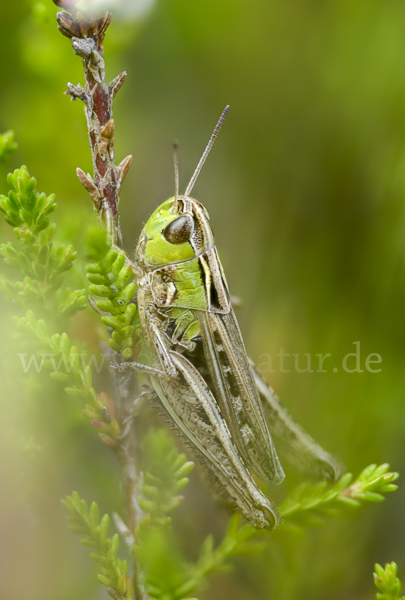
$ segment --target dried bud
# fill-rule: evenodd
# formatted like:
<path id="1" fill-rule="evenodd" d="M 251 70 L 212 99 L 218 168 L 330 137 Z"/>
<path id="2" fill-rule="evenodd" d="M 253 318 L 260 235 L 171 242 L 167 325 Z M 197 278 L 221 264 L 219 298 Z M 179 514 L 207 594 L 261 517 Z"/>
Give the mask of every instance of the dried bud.
<path id="1" fill-rule="evenodd" d="M 58 23 L 58 30 L 65 36 L 69 38 L 76 37 L 80 37 L 81 35 L 80 22 L 74 19 L 71 15 L 66 12 L 58 12 L 56 15 L 56 19 Z"/>
<path id="2" fill-rule="evenodd" d="M 105 161 L 107 152 L 108 150 L 110 157 L 113 157 L 114 141 L 114 120 L 110 119 L 104 126 L 101 130 L 98 136 L 97 140 L 98 152 L 103 161 L 104 159 Z"/>
<path id="3" fill-rule="evenodd" d="M 132 155 L 129 155 L 119 164 L 118 169 L 118 186 L 120 187 L 128 171 L 132 161 Z"/>
<path id="4" fill-rule="evenodd" d="M 93 180 L 89 174 L 86 175 L 81 169 L 77 168 L 76 171 L 80 182 L 85 188 L 88 192 L 90 196 L 93 201 L 95 210 L 99 211 L 100 207 L 102 198 L 99 190 L 95 184 Z"/>
<path id="5" fill-rule="evenodd" d="M 105 406 L 104 406 L 101 411 L 101 414 L 103 422 L 108 424 L 110 423 L 112 419 L 109 411 L 107 407 Z"/>
<path id="6" fill-rule="evenodd" d="M 114 98 L 125 81 L 127 76 L 127 72 L 124 71 L 118 75 L 109 85 L 110 92 L 112 93 L 112 97 Z"/>
<path id="7" fill-rule="evenodd" d="M 98 42 L 99 48 L 104 37 L 105 32 L 111 21 L 112 15 L 109 11 L 105 11 L 100 17 L 96 17 L 92 16 L 85 19 L 80 22 L 81 31 L 82 33 L 81 37 L 88 37 L 99 38 Z"/>
<path id="8" fill-rule="evenodd" d="M 103 53 L 103 48 L 102 44 L 105 34 L 105 32 L 111 21 L 112 15 L 109 11 L 105 11 L 100 17 L 91 16 L 86 18 L 74 6 L 78 0 L 68 0 L 64 2 L 61 0 L 53 0 L 57 6 L 64 8 L 66 12 L 58 12 L 56 16 L 59 31 L 68 38 L 76 37 L 81 38 L 93 38 L 97 43 L 98 49 Z"/>

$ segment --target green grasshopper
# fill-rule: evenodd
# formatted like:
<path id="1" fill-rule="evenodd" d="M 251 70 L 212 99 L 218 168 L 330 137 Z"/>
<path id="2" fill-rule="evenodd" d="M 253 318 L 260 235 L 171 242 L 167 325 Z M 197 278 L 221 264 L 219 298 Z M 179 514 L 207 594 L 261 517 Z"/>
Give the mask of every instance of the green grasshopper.
<path id="1" fill-rule="evenodd" d="M 238 324 L 233 310 L 225 277 L 216 249 L 208 212 L 201 203 L 189 196 L 228 110 L 226 106 L 184 194 L 180 196 L 177 151 L 175 155 L 175 196 L 162 203 L 150 217 L 142 232 L 136 249 L 133 269 L 138 281 L 137 299 L 143 339 L 152 359 L 152 367 L 137 362 L 125 363 L 120 367 L 138 369 L 148 374 L 154 390 L 170 419 L 189 443 L 207 470 L 220 497 L 237 506 L 255 528 L 274 528 L 281 522 L 277 510 L 259 488 L 252 474 L 267 482 L 280 484 L 285 476 L 272 440 L 271 431 L 288 457 L 312 473 L 334 479 L 340 474 L 340 464 L 315 443 L 291 418 L 248 358 Z"/>

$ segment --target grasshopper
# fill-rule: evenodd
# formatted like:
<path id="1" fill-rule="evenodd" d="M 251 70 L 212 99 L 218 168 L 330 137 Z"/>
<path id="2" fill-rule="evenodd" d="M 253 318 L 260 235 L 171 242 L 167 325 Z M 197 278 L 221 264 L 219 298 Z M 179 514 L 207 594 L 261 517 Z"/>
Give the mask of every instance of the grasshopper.
<path id="1" fill-rule="evenodd" d="M 287 456 L 308 471 L 334 480 L 340 473 L 339 463 L 315 443 L 292 419 L 247 356 L 242 337 L 231 303 L 227 282 L 216 249 L 208 212 L 202 204 L 189 196 L 228 110 L 226 106 L 184 194 L 180 196 L 177 151 L 175 151 L 175 194 L 156 209 L 145 225 L 136 248 L 133 269 L 138 281 L 137 300 L 144 344 L 151 355 L 152 365 L 148 366 L 137 362 L 124 363 L 120 368 L 135 368 L 148 374 L 154 390 L 170 419 L 187 441 L 208 471 L 212 482 L 220 497 L 237 506 L 254 527 L 274 529 L 281 522 L 277 510 L 259 488 L 253 476 L 279 485 L 285 476 L 272 439 L 271 431 Z"/>

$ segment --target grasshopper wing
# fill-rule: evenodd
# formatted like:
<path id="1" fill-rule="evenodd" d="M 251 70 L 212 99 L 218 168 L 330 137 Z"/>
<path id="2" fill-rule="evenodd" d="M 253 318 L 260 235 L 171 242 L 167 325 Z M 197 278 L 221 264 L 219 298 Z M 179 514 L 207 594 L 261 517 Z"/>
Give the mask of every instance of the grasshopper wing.
<path id="1" fill-rule="evenodd" d="M 278 458 L 264 415 L 262 404 L 235 315 L 232 309 L 226 314 L 218 314 L 213 312 L 199 311 L 200 328 L 205 360 L 209 373 L 214 395 L 221 409 L 224 419 L 227 423 L 238 451 L 248 466 L 262 479 L 278 484 L 284 480 L 284 473 Z"/>

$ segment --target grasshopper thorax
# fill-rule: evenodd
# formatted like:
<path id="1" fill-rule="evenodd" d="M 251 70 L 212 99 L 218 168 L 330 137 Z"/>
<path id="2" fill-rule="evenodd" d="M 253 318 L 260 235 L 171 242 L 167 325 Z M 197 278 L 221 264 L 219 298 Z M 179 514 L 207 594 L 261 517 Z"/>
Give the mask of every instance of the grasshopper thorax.
<path id="1" fill-rule="evenodd" d="M 208 212 L 201 203 L 187 196 L 178 196 L 177 200 L 173 198 L 168 199 L 155 210 L 147 222 L 141 234 L 136 250 L 135 258 L 137 263 L 143 271 L 150 272 L 161 266 L 175 264 L 196 258 L 210 250 L 214 245 L 214 239 Z"/>

